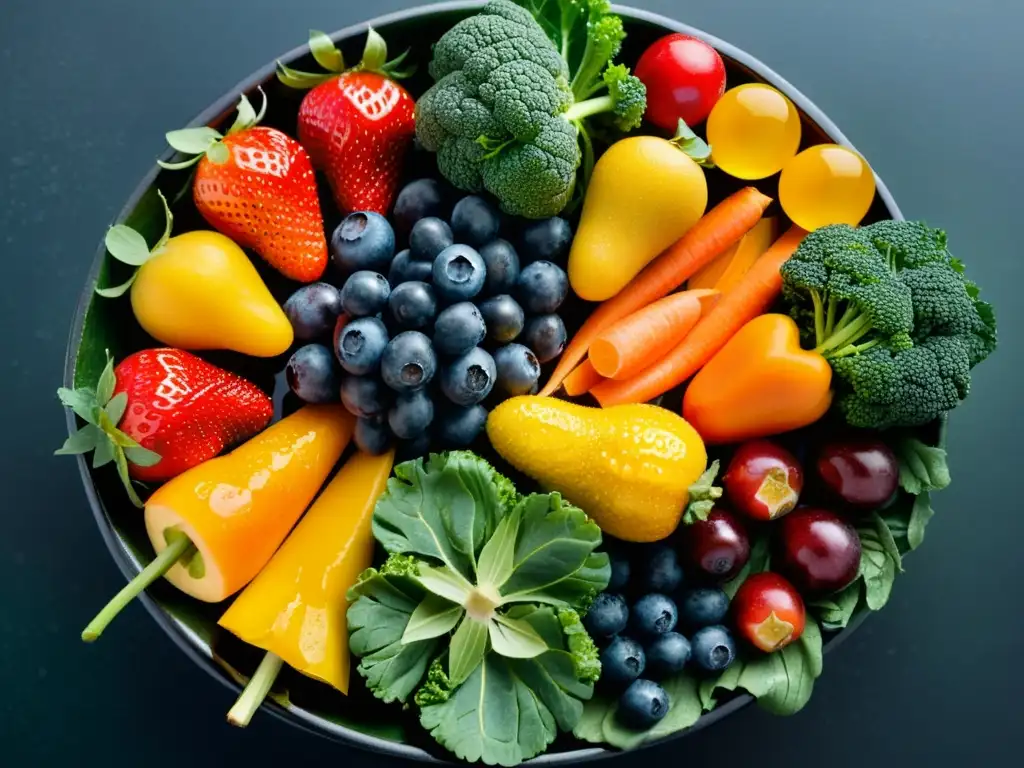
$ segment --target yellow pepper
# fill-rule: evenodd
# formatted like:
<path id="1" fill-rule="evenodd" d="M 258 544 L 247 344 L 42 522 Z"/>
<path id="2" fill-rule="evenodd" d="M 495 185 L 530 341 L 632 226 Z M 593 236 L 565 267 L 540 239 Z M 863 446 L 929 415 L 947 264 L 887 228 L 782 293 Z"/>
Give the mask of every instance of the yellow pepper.
<path id="1" fill-rule="evenodd" d="M 93 641 L 128 602 L 162 575 L 187 595 L 208 602 L 220 602 L 241 589 L 262 569 L 315 496 L 350 441 L 355 419 L 340 405 L 308 405 L 280 421 L 230 453 L 198 465 L 166 483 L 151 496 L 145 506 L 145 524 L 157 557 L 99 613 L 82 634 L 84 640 Z"/>
<path id="2" fill-rule="evenodd" d="M 354 455 L 330 483 L 272 559 L 239 596 L 218 623 L 249 644 L 265 649 L 268 653 L 228 717 L 230 723 L 245 726 L 266 695 L 283 661 L 305 675 L 326 683 L 347 695 L 350 673 L 346 616 L 347 609 L 346 592 L 372 563 L 374 541 L 371 526 L 373 510 L 391 472 L 394 452 L 374 457 L 361 452 Z"/>

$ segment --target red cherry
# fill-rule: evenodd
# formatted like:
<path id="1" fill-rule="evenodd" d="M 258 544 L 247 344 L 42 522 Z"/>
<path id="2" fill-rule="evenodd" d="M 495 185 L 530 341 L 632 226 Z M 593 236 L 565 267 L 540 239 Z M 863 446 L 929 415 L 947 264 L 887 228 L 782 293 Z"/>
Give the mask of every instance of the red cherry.
<path id="1" fill-rule="evenodd" d="M 830 491 L 840 500 L 857 509 L 870 510 L 883 506 L 895 493 L 898 485 L 899 469 L 898 461 L 892 450 L 880 440 L 868 437 L 826 444 L 820 451 L 816 466 L 818 474 Z"/>
<path id="2" fill-rule="evenodd" d="M 820 594 L 837 591 L 845 587 L 857 576 L 861 557 L 861 543 L 856 531 L 849 523 L 834 513 L 821 509 L 801 508 L 788 515 L 779 523 L 778 538 L 778 566 L 803 592 Z"/>
<path id="3" fill-rule="evenodd" d="M 765 652 L 772 652 L 780 649 L 800 638 L 805 628 L 806 613 L 803 601 L 793 585 L 777 574 L 770 572 L 764 572 L 749 576 L 740 587 L 732 602 L 733 616 L 738 632 L 754 646 Z"/>
<path id="4" fill-rule="evenodd" d="M 795 457 L 788 451 L 776 443 L 766 440 L 752 440 L 741 445 L 734 455 L 722 480 L 727 495 L 735 509 L 757 520 L 773 520 L 790 512 L 796 505 L 803 487 L 803 472 Z"/>
<path id="5" fill-rule="evenodd" d="M 645 115 L 650 122 L 667 131 L 675 131 L 681 118 L 691 127 L 705 120 L 725 90 L 726 74 L 723 60 L 715 49 L 700 39 L 676 32 L 659 39 L 644 52 L 637 64 L 635 74 L 647 87 L 647 109 Z"/>
<path id="6" fill-rule="evenodd" d="M 723 509 L 716 508 L 711 511 L 706 520 L 697 522 L 687 527 L 684 547 L 688 563 L 692 568 L 718 581 L 727 581 L 735 576 L 749 560 L 750 552 L 749 538 L 741 521 L 734 515 Z"/>

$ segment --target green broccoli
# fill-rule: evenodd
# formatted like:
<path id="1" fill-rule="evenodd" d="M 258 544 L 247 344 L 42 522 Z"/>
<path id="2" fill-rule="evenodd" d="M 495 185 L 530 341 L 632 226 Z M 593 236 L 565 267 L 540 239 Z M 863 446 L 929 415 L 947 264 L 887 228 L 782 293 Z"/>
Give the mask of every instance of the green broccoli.
<path id="1" fill-rule="evenodd" d="M 410 555 L 395 553 L 391 553 L 379 569 L 379 575 L 387 577 L 414 577 L 418 575 L 418 561 L 414 556 Z"/>
<path id="2" fill-rule="evenodd" d="M 617 128 L 626 132 L 639 125 L 646 107 L 646 88 L 626 67 L 608 64 L 618 52 L 625 35 L 620 17 L 609 15 L 608 0 L 553 0 L 534 9 L 539 17 L 509 0 L 492 0 L 476 15 L 459 22 L 436 43 L 429 70 L 436 83 L 417 101 L 417 135 L 424 148 L 436 152 L 439 170 L 455 186 L 469 192 L 489 191 L 497 197 L 505 213 L 537 219 L 557 214 L 567 205 L 576 187 L 577 169 L 584 163 L 584 185 L 592 165 L 592 150 L 585 121 L 599 114 L 610 114 Z M 567 56 L 576 33 L 586 34 L 586 43 L 573 74 Z"/>
<path id="3" fill-rule="evenodd" d="M 440 656 L 432 662 L 428 670 L 426 679 L 414 696 L 414 701 L 418 706 L 423 707 L 448 701 L 452 692 L 451 682 L 445 670 Z"/>
<path id="4" fill-rule="evenodd" d="M 566 638 L 567 647 L 573 658 L 575 673 L 580 682 L 593 683 L 599 679 L 601 672 L 601 664 L 598 650 L 593 640 L 585 629 L 577 612 L 568 608 L 558 609 L 558 618 Z"/>
<path id="5" fill-rule="evenodd" d="M 952 409 L 969 393 L 971 368 L 986 358 L 996 346 L 995 318 L 990 305 L 979 300 L 977 287 L 965 279 L 962 264 L 948 253 L 945 233 L 918 222 L 885 221 L 858 229 L 843 225 L 826 226 L 810 234 L 781 269 L 784 296 L 806 342 L 830 361 L 836 378 L 836 404 L 851 426 L 879 428 L 922 425 Z"/>

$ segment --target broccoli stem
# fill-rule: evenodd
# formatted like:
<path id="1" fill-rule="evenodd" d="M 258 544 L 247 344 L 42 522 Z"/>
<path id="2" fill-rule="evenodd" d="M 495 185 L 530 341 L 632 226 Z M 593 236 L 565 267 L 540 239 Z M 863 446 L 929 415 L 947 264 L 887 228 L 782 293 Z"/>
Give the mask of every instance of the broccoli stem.
<path id="1" fill-rule="evenodd" d="M 810 293 L 814 311 L 815 343 L 819 348 L 823 344 L 826 338 L 824 310 L 823 303 L 820 294 L 817 290 L 811 290 Z"/>
<path id="2" fill-rule="evenodd" d="M 482 135 L 476 139 L 476 143 L 482 147 L 488 152 L 480 159 L 485 160 L 494 158 L 510 145 L 516 142 L 514 138 L 503 141 Z"/>
<path id="3" fill-rule="evenodd" d="M 872 348 L 882 342 L 877 338 L 859 345 L 849 345 L 838 350 L 832 352 L 828 354 L 828 359 L 835 359 L 850 356 L 864 352 Z"/>
<path id="4" fill-rule="evenodd" d="M 857 316 L 857 310 L 855 305 L 849 304 L 838 322 L 833 329 L 833 333 L 841 331 Z"/>
<path id="5" fill-rule="evenodd" d="M 588 186 L 592 175 L 595 163 L 595 150 L 590 136 L 584 125 L 581 121 L 577 121 L 576 125 L 583 144 L 582 169 L 583 189 L 584 193 Z"/>
<path id="6" fill-rule="evenodd" d="M 830 296 L 828 301 L 825 325 L 825 336 L 831 336 L 835 330 L 835 322 L 838 305 L 838 299 L 834 296 Z"/>
<path id="7" fill-rule="evenodd" d="M 607 95 L 574 103 L 563 115 L 565 119 L 571 122 L 576 122 L 600 113 L 612 111 L 615 106 L 615 102 L 611 96 Z"/>
<path id="8" fill-rule="evenodd" d="M 814 351 L 827 357 L 831 357 L 834 350 L 841 349 L 854 344 L 861 338 L 872 330 L 872 324 L 870 318 L 864 314 L 860 314 L 840 330 L 829 337 L 816 347 Z"/>
<path id="9" fill-rule="evenodd" d="M 592 37 L 588 35 L 586 44 L 579 67 L 571 82 L 571 90 L 577 99 L 584 99 L 595 91 L 595 82 L 600 82 L 600 73 L 607 62 L 602 56 L 595 55 L 595 46 Z"/>

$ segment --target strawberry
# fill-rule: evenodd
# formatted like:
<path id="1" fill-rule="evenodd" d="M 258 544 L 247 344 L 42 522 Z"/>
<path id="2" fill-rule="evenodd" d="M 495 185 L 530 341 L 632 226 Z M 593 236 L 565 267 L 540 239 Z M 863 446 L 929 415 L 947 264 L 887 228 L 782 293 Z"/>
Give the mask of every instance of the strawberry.
<path id="1" fill-rule="evenodd" d="M 266 99 L 258 115 L 244 94 L 239 101 L 238 117 L 226 136 L 209 127 L 171 131 L 166 135 L 168 143 L 180 152 L 197 155 L 193 159 L 179 163 L 159 163 L 162 167 L 176 169 L 198 163 L 193 184 L 193 196 L 197 208 L 209 224 L 241 245 L 254 250 L 286 277 L 301 282 L 313 282 L 321 277 L 327 265 L 327 247 L 312 164 L 303 146 L 279 130 L 257 125 L 266 109 Z"/>
<path id="2" fill-rule="evenodd" d="M 58 389 L 60 401 L 88 423 L 68 438 L 57 454 L 79 454 L 94 450 L 93 468 L 113 461 L 134 505 L 143 506 L 130 481 L 162 482 L 218 455 L 227 447 L 251 437 L 265 427 L 273 414 L 272 400 L 255 385 L 188 352 L 171 348 L 141 350 L 127 357 L 115 369 L 110 356 L 95 388 Z"/>
<path id="3" fill-rule="evenodd" d="M 361 64 L 346 71 L 341 53 L 323 32 L 310 32 L 310 48 L 315 60 L 329 72 L 322 74 L 301 73 L 278 63 L 278 78 L 287 85 L 298 88 L 312 88 L 302 101 L 298 118 L 298 135 L 317 168 L 323 170 L 330 184 L 337 205 L 342 212 L 371 211 L 387 215 L 397 190 L 402 162 L 415 134 L 415 99 L 394 79 L 411 75 L 411 70 L 399 71 L 406 54 L 388 63 L 386 44 L 379 34 L 370 28 Z"/>

